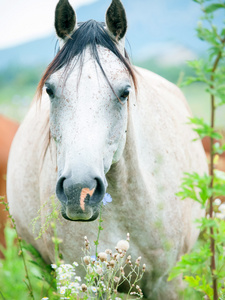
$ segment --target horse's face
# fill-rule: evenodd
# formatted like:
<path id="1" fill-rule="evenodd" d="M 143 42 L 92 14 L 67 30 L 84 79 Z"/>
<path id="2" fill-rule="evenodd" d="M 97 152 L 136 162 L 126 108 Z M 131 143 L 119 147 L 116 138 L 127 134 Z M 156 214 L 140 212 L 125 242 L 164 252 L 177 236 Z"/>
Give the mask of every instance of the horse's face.
<path id="1" fill-rule="evenodd" d="M 56 194 L 62 205 L 62 215 L 67 219 L 75 221 L 91 221 L 96 219 L 99 213 L 100 204 L 105 194 L 107 186 L 106 175 L 112 164 L 116 162 L 121 158 L 125 144 L 126 139 L 127 117 L 127 102 L 131 86 L 130 74 L 118 57 L 107 48 L 97 45 L 98 54 L 105 73 L 104 75 L 102 71 L 92 55 L 91 47 L 89 44 L 83 54 L 82 59 L 77 59 L 75 67 L 71 67 L 74 61 L 70 62 L 66 79 L 65 68 L 62 68 L 50 76 L 45 85 L 51 102 L 50 117 L 50 127 L 51 135 L 56 142 L 57 148 L 58 178 L 56 189 Z"/>
<path id="2" fill-rule="evenodd" d="M 77 65 L 68 78 L 64 86 L 63 83 L 63 70 L 54 74 L 46 84 L 47 88 L 54 92 L 51 97 L 50 124 L 51 135 L 55 140 L 57 145 L 58 165 L 58 172 L 57 195 L 63 206 L 63 217 L 75 220 L 90 220 L 95 218 L 98 214 L 99 203 L 104 197 L 107 185 L 105 175 L 109 170 L 111 165 L 119 160 L 122 154 L 125 145 L 127 121 L 127 99 L 131 86 L 129 75 L 115 55 L 102 47 L 99 51 L 101 61 L 108 78 L 112 84 L 115 94 L 104 77 L 100 69 L 96 67 L 95 61 L 90 56 L 89 51 L 86 51 L 85 59 L 81 77 L 79 79 L 79 64 Z M 118 95 L 119 99 L 115 96 Z"/>

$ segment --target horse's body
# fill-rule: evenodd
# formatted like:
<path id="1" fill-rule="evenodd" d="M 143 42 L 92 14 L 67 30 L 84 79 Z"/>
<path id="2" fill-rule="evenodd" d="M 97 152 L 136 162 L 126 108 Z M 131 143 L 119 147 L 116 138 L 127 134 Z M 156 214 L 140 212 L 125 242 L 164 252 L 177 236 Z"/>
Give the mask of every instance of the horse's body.
<path id="1" fill-rule="evenodd" d="M 167 283 L 168 272 L 182 254 L 190 250 L 198 236 L 198 231 L 193 223 L 195 219 L 204 213 L 198 204 L 188 199 L 181 201 L 175 194 L 179 189 L 183 172 L 197 172 L 201 174 L 207 171 L 207 165 L 202 145 L 199 141 L 194 143 L 195 134 L 186 123 L 190 113 L 186 101 L 178 88 L 164 79 L 144 69 L 135 68 L 137 84 L 137 94 L 134 90 L 130 92 L 129 103 L 120 104 L 114 95 L 99 67 L 92 59 L 90 50 L 85 51 L 82 73 L 79 73 L 79 63 L 75 66 L 73 72 L 69 75 L 61 94 L 60 99 L 52 96 L 54 91 L 53 84 L 64 73 L 60 70 L 53 74 L 40 103 L 34 102 L 19 130 L 13 143 L 8 170 L 8 195 L 11 212 L 15 219 L 20 235 L 37 248 L 46 261 L 50 262 L 54 261 L 54 252 L 51 238 L 53 234 L 49 228 L 38 241 L 33 239 L 39 233 L 32 230 L 31 221 L 37 216 L 37 212 L 44 203 L 49 202 L 42 210 L 41 217 L 37 222 L 38 228 L 45 223 L 47 214 L 51 211 L 50 197 L 55 194 L 55 188 L 62 207 L 63 218 L 57 229 L 59 237 L 63 239 L 60 250 L 66 262 L 71 262 L 79 259 L 84 235 L 92 242 L 96 239 L 98 222 L 71 222 L 67 220 L 82 221 L 94 220 L 97 216 L 100 201 L 104 196 L 107 174 L 108 190 L 114 201 L 103 210 L 104 229 L 101 235 L 100 250 L 114 247 L 119 238 L 125 238 L 128 231 L 131 236 L 131 253 L 134 258 L 140 256 L 147 265 L 147 271 L 142 286 L 145 296 L 154 299 L 178 299 L 174 283 Z M 118 58 L 104 47 L 98 46 L 98 53 L 108 79 L 115 90 L 124 83 L 128 85 L 128 75 Z M 46 141 L 49 131 L 49 113 L 51 132 L 56 142 L 52 138 L 44 156 Z M 101 137 L 108 128 L 111 128 L 106 145 Z M 89 192 L 83 202 L 80 193 L 88 188 Z M 69 133 L 64 130 L 72 120 L 78 120 L 71 125 Z M 88 177 L 95 173 L 95 186 Z M 69 182 L 74 184 L 71 197 Z M 113 5 L 121 5 L 120 1 L 113 1 Z M 64 116 L 63 111 L 68 108 L 68 115 Z M 76 83 L 79 77 L 79 93 Z M 107 26 L 111 29 L 109 20 Z M 93 188 L 94 195 L 90 196 Z M 118 117 L 114 123 L 114 117 Z"/>
<path id="2" fill-rule="evenodd" d="M 6 196 L 6 178 L 7 164 L 10 147 L 15 134 L 18 128 L 18 124 L 15 122 L 1 115 L 0 116 L 0 196 L 4 197 L 4 201 L 7 201 Z M 5 208 L 1 203 L 0 205 L 0 243 L 1 245 L 5 245 L 4 233 L 4 229 L 8 214 L 5 210 Z M 0 258 L 1 256 L 1 250 L 0 252 Z"/>

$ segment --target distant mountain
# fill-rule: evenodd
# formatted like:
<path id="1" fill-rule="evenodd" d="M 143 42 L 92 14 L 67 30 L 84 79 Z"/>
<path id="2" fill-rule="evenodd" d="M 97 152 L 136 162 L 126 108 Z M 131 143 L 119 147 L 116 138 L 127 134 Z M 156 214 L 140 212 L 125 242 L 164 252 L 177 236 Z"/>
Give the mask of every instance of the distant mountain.
<path id="1" fill-rule="evenodd" d="M 150 57 L 157 57 L 158 60 L 163 54 L 165 63 L 168 63 L 171 58 L 171 63 L 177 63 L 177 49 L 179 49 L 179 63 L 203 52 L 205 48 L 204 44 L 197 39 L 194 29 L 201 13 L 199 6 L 194 2 L 190 0 L 161 0 L 155 1 L 137 0 L 122 0 L 126 9 L 129 23 L 129 28 L 127 38 L 131 46 L 131 50 L 128 49 L 135 61 L 143 61 Z M 55 52 L 55 47 L 56 39 L 54 33 L 51 36 L 20 45 L 9 49 L 0 50 L 0 69 L 6 68 L 9 65 L 15 64 L 24 65 L 32 65 L 47 64 L 53 59 Z M 98 21 L 104 21 L 104 16 L 110 1 L 100 0 L 92 4 L 81 7 L 77 11 L 78 21 L 85 21 L 92 18 Z"/>
<path id="2" fill-rule="evenodd" d="M 46 64 L 50 62 L 54 58 L 55 54 L 55 46 L 57 39 L 53 36 L 45 38 L 44 39 L 40 39 L 14 47 L 6 49 L 0 50 L 0 69 L 2 69 L 12 65 L 22 65 L 29 66 L 34 65 L 34 66 Z"/>

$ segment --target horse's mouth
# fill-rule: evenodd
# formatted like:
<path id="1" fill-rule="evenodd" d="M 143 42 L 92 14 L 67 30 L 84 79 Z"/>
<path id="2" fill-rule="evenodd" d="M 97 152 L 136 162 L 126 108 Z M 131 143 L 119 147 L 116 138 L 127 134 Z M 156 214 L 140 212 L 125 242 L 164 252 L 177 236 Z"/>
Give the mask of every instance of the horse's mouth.
<path id="1" fill-rule="evenodd" d="M 71 207 L 65 206 L 63 204 L 61 211 L 62 216 L 67 220 L 69 221 L 78 222 L 89 222 L 93 221 L 97 219 L 99 215 L 99 209 L 91 206 L 89 206 L 84 210 L 86 211 L 81 210 L 80 207 L 74 206 L 75 207 Z"/>

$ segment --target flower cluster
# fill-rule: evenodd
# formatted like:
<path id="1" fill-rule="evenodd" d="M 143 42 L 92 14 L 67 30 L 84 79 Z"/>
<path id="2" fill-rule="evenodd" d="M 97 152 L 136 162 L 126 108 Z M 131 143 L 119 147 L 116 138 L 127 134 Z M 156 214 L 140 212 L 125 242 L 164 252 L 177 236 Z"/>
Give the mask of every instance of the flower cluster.
<path id="1" fill-rule="evenodd" d="M 132 264 L 130 255 L 127 255 L 127 252 L 130 246 L 129 243 L 130 236 L 127 233 L 127 240 L 122 240 L 118 242 L 116 246 L 114 251 L 107 249 L 103 252 L 98 253 L 97 257 L 90 256 L 90 252 L 89 243 L 86 236 L 85 239 L 85 255 L 82 260 L 83 261 L 83 265 L 86 271 L 86 275 L 85 279 L 88 284 L 95 287 L 95 296 L 102 297 L 106 299 L 112 299 L 112 295 L 117 295 L 119 286 L 126 282 L 130 287 L 129 294 L 133 294 L 137 298 L 142 298 L 143 294 L 140 288 L 137 284 L 141 279 L 146 269 L 146 265 L 144 264 L 141 269 L 140 265 L 141 257 L 138 257 L 134 265 Z M 117 300 L 120 298 L 116 297 Z"/>
<path id="2" fill-rule="evenodd" d="M 81 278 L 80 276 L 76 276 L 76 273 L 75 268 L 78 267 L 78 263 L 74 262 L 72 265 L 68 264 L 61 264 L 61 265 L 57 267 L 56 263 L 51 265 L 54 270 L 55 270 L 56 274 L 57 288 L 59 293 L 61 297 L 61 299 L 71 299 L 70 296 L 73 295 L 77 295 L 82 290 L 81 287 Z"/>
<path id="3" fill-rule="evenodd" d="M 141 280 L 146 268 L 145 264 L 140 268 L 141 257 L 137 258 L 134 264 L 132 265 L 131 256 L 126 254 L 129 248 L 129 233 L 127 236 L 127 240 L 122 240 L 117 243 L 114 253 L 110 248 L 102 252 L 100 252 L 97 257 L 90 255 L 90 244 L 86 236 L 84 239 L 84 251 L 85 255 L 82 259 L 82 264 L 85 269 L 86 274 L 83 280 L 78 276 L 76 274 L 76 268 L 78 267 L 78 263 L 74 262 L 72 265 L 68 264 L 62 264 L 58 266 L 55 264 L 51 265 L 56 274 L 57 288 L 60 299 L 95 299 L 99 298 L 121 300 L 118 296 L 118 287 L 124 283 L 128 284 L 130 288 L 128 294 L 136 297 L 134 298 L 142 298 L 143 294 L 141 288 L 137 283 Z M 48 299 L 49 298 L 44 298 L 41 300 Z"/>

